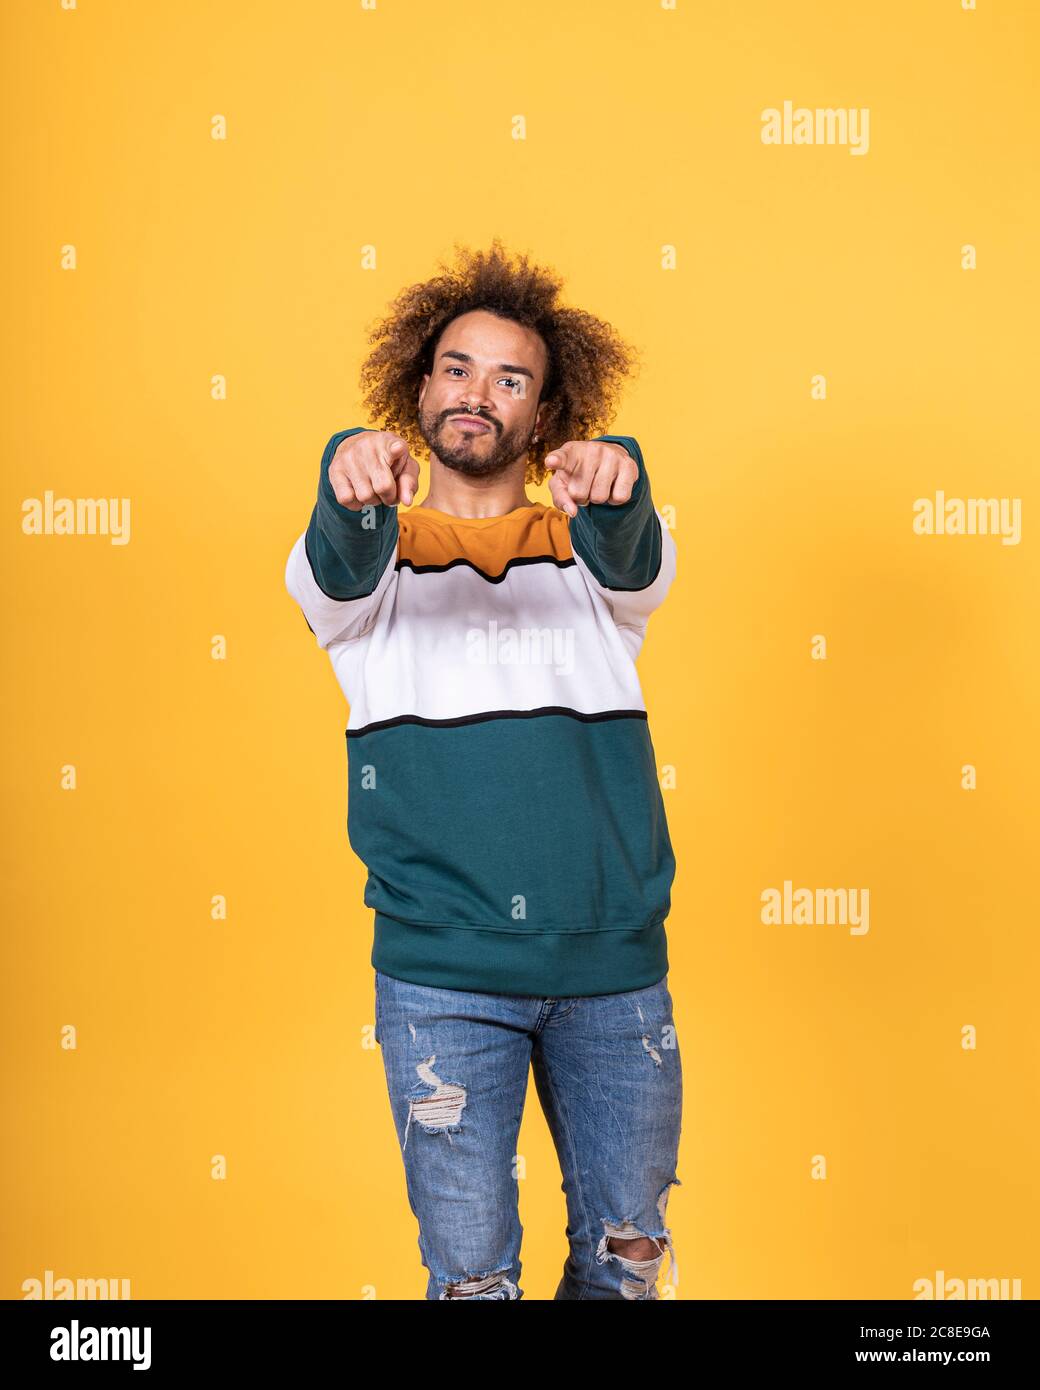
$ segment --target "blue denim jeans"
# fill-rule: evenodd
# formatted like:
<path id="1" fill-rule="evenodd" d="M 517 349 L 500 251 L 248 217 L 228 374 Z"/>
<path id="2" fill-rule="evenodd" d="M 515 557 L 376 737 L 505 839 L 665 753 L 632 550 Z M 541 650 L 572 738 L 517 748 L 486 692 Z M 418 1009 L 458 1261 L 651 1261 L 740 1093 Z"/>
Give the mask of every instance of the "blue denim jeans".
<path id="1" fill-rule="evenodd" d="M 569 1252 L 554 1299 L 658 1299 L 657 1278 L 667 1251 L 671 1286 L 679 1279 L 666 1210 L 670 1185 L 680 1183 L 675 1170 L 681 1126 L 682 1074 L 666 976 L 653 986 L 609 995 L 557 998 L 479 993 L 412 984 L 376 971 L 376 1039 L 382 1051 L 392 1112 L 404 1162 L 409 1203 L 419 1223 L 419 1249 L 429 1276 L 425 1298 L 522 1299 L 516 1152 L 530 1069 L 559 1157 L 567 1203 Z M 630 1243 L 647 1236 L 658 1252 L 655 1258 L 629 1258 L 624 1251 L 646 1256 L 648 1242 Z"/>

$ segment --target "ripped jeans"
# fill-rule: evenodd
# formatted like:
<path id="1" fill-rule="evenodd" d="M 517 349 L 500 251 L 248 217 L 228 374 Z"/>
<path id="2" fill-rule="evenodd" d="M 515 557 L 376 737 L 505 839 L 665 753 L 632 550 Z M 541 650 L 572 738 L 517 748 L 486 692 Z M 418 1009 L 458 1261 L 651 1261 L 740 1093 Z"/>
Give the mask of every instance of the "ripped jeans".
<path id="1" fill-rule="evenodd" d="M 681 1183 L 675 1171 L 681 1125 L 682 1091 L 681 1064 L 666 976 L 654 986 L 614 994 L 556 999 L 471 992 L 412 984 L 376 971 L 376 1039 L 382 1051 L 392 1112 L 404 1162 L 409 1203 L 419 1223 L 419 1249 L 429 1275 L 426 1299 L 522 1299 L 516 1151 L 530 1067 L 562 1168 L 567 1205 L 569 1252 L 554 1299 L 659 1299 L 657 1279 L 667 1250 L 671 1295 L 679 1274 L 665 1214 L 670 1186 Z"/>

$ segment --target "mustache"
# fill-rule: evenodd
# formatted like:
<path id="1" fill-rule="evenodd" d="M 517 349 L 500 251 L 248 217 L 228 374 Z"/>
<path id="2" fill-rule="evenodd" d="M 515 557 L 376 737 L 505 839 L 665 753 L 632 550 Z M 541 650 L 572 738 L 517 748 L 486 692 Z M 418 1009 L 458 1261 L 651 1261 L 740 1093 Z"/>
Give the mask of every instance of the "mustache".
<path id="1" fill-rule="evenodd" d="M 444 423 L 455 417 L 470 418 L 481 421 L 494 427 L 497 422 L 490 416 L 477 411 L 454 410 L 444 415 Z"/>

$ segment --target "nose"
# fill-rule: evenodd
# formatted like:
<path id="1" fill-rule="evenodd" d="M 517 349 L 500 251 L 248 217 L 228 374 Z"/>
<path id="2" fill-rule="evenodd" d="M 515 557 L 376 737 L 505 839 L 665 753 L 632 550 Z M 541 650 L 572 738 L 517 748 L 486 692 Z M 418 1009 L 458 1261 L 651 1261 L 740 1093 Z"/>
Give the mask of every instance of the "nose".
<path id="1" fill-rule="evenodd" d="M 487 415 L 491 415 L 491 395 L 481 379 L 471 378 L 462 388 L 459 392 L 459 403 L 457 409 L 480 413 Z"/>

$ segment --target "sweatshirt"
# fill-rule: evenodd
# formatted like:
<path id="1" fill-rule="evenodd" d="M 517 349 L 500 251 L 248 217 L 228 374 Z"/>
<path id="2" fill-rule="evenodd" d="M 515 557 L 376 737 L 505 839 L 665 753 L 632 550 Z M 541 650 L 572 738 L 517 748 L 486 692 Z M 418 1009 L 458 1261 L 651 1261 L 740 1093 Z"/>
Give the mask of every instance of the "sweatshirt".
<path id="1" fill-rule="evenodd" d="M 501 994 L 564 997 L 608 994 L 651 986 L 667 975 L 666 917 L 676 868 L 636 664 L 651 613 L 662 603 L 676 573 L 676 546 L 653 502 L 642 452 L 632 436 L 597 435 L 626 448 L 640 470 L 628 502 L 580 505 L 574 517 L 538 502 L 489 518 L 460 518 L 428 507 L 373 505 L 354 512 L 338 503 L 327 471 L 340 442 L 359 428 L 335 433 L 324 448 L 313 515 L 288 556 L 284 580 L 321 649 L 327 651 L 349 707 L 346 741 L 349 843 L 368 870 L 363 902 L 375 911 L 371 965 L 388 975 L 420 985 Z"/>

